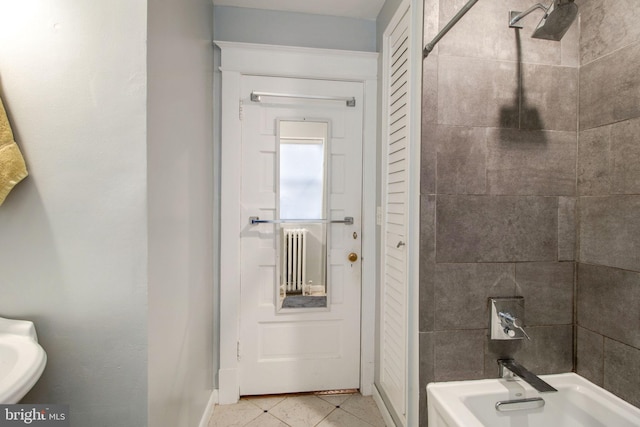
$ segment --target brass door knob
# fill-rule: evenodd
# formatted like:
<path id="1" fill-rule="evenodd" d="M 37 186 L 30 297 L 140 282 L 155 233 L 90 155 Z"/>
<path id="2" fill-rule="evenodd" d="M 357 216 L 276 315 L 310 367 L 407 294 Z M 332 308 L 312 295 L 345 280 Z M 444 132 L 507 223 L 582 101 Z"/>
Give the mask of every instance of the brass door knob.
<path id="1" fill-rule="evenodd" d="M 358 259 L 358 255 L 356 253 L 352 252 L 348 255 L 348 260 L 353 263 L 354 261 L 355 263 Z"/>

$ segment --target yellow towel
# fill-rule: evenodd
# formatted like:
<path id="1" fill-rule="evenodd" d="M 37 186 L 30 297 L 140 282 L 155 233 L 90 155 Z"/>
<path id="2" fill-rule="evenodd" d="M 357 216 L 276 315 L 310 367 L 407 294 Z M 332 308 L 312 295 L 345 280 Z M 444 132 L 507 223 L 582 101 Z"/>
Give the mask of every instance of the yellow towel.
<path id="1" fill-rule="evenodd" d="M 6 197 L 15 185 L 28 175 L 23 157 L 18 147 L 13 138 L 13 134 L 1 99 L 0 100 L 0 205 L 2 205 Z"/>

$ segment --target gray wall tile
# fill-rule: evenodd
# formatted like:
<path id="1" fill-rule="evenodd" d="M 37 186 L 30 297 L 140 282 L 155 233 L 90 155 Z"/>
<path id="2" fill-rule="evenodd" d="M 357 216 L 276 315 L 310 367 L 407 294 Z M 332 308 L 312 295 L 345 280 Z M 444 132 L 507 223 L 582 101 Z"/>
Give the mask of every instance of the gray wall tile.
<path id="1" fill-rule="evenodd" d="M 558 199 L 553 197 L 470 196 L 438 196 L 437 205 L 436 258 L 438 262 L 499 262 L 522 261 L 555 261 L 557 257 L 557 219 Z"/>
<path id="2" fill-rule="evenodd" d="M 580 73 L 580 129 L 586 130 L 579 134 L 578 193 L 585 196 L 608 196 L 612 194 L 637 194 L 640 187 L 640 169 L 637 165 L 640 155 L 637 138 L 639 127 L 637 118 L 640 114 L 640 78 L 637 73 L 640 66 L 640 28 L 637 24 L 640 13 L 637 0 L 606 0 L 596 1 L 578 0 L 581 12 L 581 57 L 583 66 Z M 640 346 L 640 274 L 608 267 L 579 264 L 577 291 L 577 322 L 592 331 L 578 327 L 577 356 L 577 371 L 637 406 L 640 402 L 640 388 L 637 379 L 640 375 L 640 351 L 622 343 Z M 637 214 L 640 200 L 638 196 L 581 197 L 579 203 L 579 260 L 638 271 L 640 267 L 640 221 Z M 606 336 L 623 342 L 613 341 Z M 602 349 L 604 339 L 604 357 Z"/>
<path id="3" fill-rule="evenodd" d="M 608 379 L 604 379 L 604 333 L 616 340 L 635 342 L 640 332 L 639 284 L 632 272 L 596 266 L 581 266 L 579 292 L 574 295 L 574 263 L 575 259 L 637 270 L 640 265 L 640 225 L 639 207 L 634 198 L 582 197 L 578 203 L 575 196 L 604 196 L 640 193 L 640 145 L 637 140 L 640 112 L 640 51 L 637 0 L 579 0 L 583 31 L 576 21 L 560 43 L 532 39 L 530 35 L 539 19 L 536 13 L 525 19 L 523 31 L 509 30 L 501 13 L 508 9 L 523 10 L 532 4 L 527 0 L 480 1 L 442 41 L 424 65 L 422 195 L 438 193 L 436 211 L 422 216 L 421 239 L 428 235 L 420 266 L 421 395 L 426 375 L 442 381 L 497 376 L 496 358 L 510 355 L 537 374 L 571 371 L 576 355 L 578 372 L 590 379 L 604 382 L 621 394 L 637 396 L 623 372 L 638 360 L 609 343 Z M 533 341 L 496 342 L 488 340 L 486 298 L 493 291 L 525 295 L 527 328 Z M 428 0 L 425 6 L 425 43 L 430 39 L 467 0 Z M 574 299 L 584 326 L 572 325 Z M 426 409 L 421 398 L 421 425 L 426 425 Z M 578 331 L 574 356 L 573 327 Z M 629 325 L 625 332 L 616 322 Z M 478 354 L 480 343 L 485 347 L 482 355 Z M 580 77 L 576 69 L 583 60 Z M 430 198 L 426 210 L 434 208 Z M 578 140 L 575 127 L 582 129 Z M 460 127 L 444 130 L 443 125 Z"/>
<path id="4" fill-rule="evenodd" d="M 577 145 L 575 132 L 524 131 L 512 129 L 487 129 L 487 179 L 489 194 L 517 195 L 574 195 L 576 191 L 576 167 Z"/>
<path id="5" fill-rule="evenodd" d="M 573 131 L 577 130 L 578 78 L 578 68 L 530 64 L 522 64 L 522 103 L 520 128 L 525 129 L 536 129 Z"/>
<path id="6" fill-rule="evenodd" d="M 580 47 L 579 43 L 580 37 L 580 25 L 577 19 L 571 26 L 560 42 L 561 50 L 561 65 L 572 67 L 580 67 Z"/>
<path id="7" fill-rule="evenodd" d="M 555 326 L 541 326 L 526 328 L 532 340 L 515 340 L 503 341 L 487 339 L 485 349 L 485 377 L 494 378 L 498 376 L 497 359 L 504 358 L 513 358 L 532 372 L 538 375 L 568 372 L 573 371 L 573 329 L 571 325 L 559 325 Z"/>
<path id="8" fill-rule="evenodd" d="M 577 305 L 577 324 L 587 329 L 636 347 L 640 347 L 640 273 L 633 272 L 607 267 L 579 263 L 578 268 Z"/>
<path id="9" fill-rule="evenodd" d="M 580 43 L 582 64 L 586 64 L 616 50 L 636 42 L 640 39 L 640 27 L 638 23 L 640 16 L 637 0 L 579 0 L 581 34 Z"/>
<path id="10" fill-rule="evenodd" d="M 438 124 L 469 126 L 492 126 L 516 128 L 518 126 L 519 100 L 517 80 L 518 80 L 516 63 L 510 62 L 470 58 L 453 57 L 440 55 L 439 59 L 438 80 Z"/>
<path id="11" fill-rule="evenodd" d="M 495 263 L 493 264 L 436 264 L 435 297 L 436 309 L 435 326 L 436 330 L 467 329 L 480 329 L 489 327 L 489 317 L 490 311 L 488 297 L 513 296 L 518 295 L 514 276 L 514 264 Z"/>
<path id="12" fill-rule="evenodd" d="M 441 55 L 452 55 L 514 61 L 532 62 L 544 64 L 560 64 L 562 59 L 561 52 L 561 43 L 549 42 L 544 40 L 534 39 L 530 37 L 538 22 L 542 16 L 542 12 L 538 12 L 520 21 L 524 28 L 520 30 L 509 28 L 505 12 L 511 10 L 523 11 L 531 6 L 531 2 L 526 0 L 497 0 L 488 2 L 478 2 L 465 16 L 440 42 L 439 51 Z M 467 0 L 440 0 L 440 25 L 441 29 L 464 5 Z M 577 51 L 576 42 L 573 49 Z"/>
<path id="13" fill-rule="evenodd" d="M 422 126 L 433 125 L 437 123 L 437 106 L 438 58 L 436 54 L 423 61 L 422 78 L 422 104 L 421 109 Z"/>
<path id="14" fill-rule="evenodd" d="M 420 393 L 419 411 L 420 425 L 427 426 L 427 409 L 426 386 L 435 380 L 434 371 L 434 333 L 419 333 L 419 352 L 420 356 L 419 365 L 419 395 Z"/>
<path id="15" fill-rule="evenodd" d="M 579 258 L 580 262 L 604 265 L 636 271 L 640 271 L 640 214 L 640 196 L 612 196 L 608 197 L 581 197 L 579 201 L 580 220 L 579 225 L 579 239 L 580 243 Z"/>
<path id="16" fill-rule="evenodd" d="M 576 372 L 593 383 L 602 387 L 604 384 L 604 336 L 585 329 L 581 327 L 577 327 Z"/>
<path id="17" fill-rule="evenodd" d="M 484 343 L 487 333 L 486 329 L 479 330 L 463 330 L 435 332 L 435 347 L 434 351 L 435 359 L 434 376 L 436 381 L 464 380 L 469 379 L 479 379 L 484 377 Z"/>
<path id="18" fill-rule="evenodd" d="M 576 253 L 577 235 L 576 210 L 577 202 L 575 197 L 559 197 L 558 218 L 558 261 L 574 261 Z"/>
<path id="19" fill-rule="evenodd" d="M 437 194 L 486 194 L 486 149 L 485 132 L 483 128 L 442 126 L 437 127 L 435 139 L 437 147 Z"/>
<path id="20" fill-rule="evenodd" d="M 504 11 L 508 10 L 507 0 L 498 0 L 487 2 L 478 2 L 474 6 L 456 26 L 451 29 L 439 43 L 439 54 L 515 61 L 517 57 L 514 47 L 515 32 L 505 24 L 506 20 Z M 440 29 L 464 6 L 465 1 L 440 0 Z"/>
<path id="21" fill-rule="evenodd" d="M 631 347 L 607 338 L 605 338 L 604 351 L 604 388 L 624 399 L 633 405 L 640 407 L 640 373 L 640 349 Z"/>
<path id="22" fill-rule="evenodd" d="M 422 129 L 421 144 L 421 166 L 420 189 L 421 194 L 436 194 L 436 151 L 437 125 L 423 125 Z"/>
<path id="23" fill-rule="evenodd" d="M 611 129 L 611 192 L 614 194 L 640 194 L 640 119 L 633 119 L 614 124 Z M 640 91 L 640 84 L 637 89 Z"/>
<path id="24" fill-rule="evenodd" d="M 425 45 L 430 42 L 433 37 L 438 33 L 439 29 L 439 6 L 440 0 L 424 0 L 424 20 L 423 22 L 424 26 L 423 31 L 424 41 L 423 39 Z M 432 52 L 432 54 L 437 54 L 438 44 Z"/>
<path id="25" fill-rule="evenodd" d="M 419 316 L 419 332 L 434 331 L 435 301 L 434 291 L 435 277 L 435 201 L 436 199 L 434 195 L 421 195 L 420 221 L 421 225 L 420 236 L 420 255 L 419 278 L 420 289 L 419 290 L 420 311 Z"/>
<path id="26" fill-rule="evenodd" d="M 583 66 L 580 71 L 579 98 L 580 120 L 580 129 L 584 130 L 640 116 L 640 79 L 637 72 L 640 68 L 640 42 L 619 50 L 607 56 Z"/>
<path id="27" fill-rule="evenodd" d="M 640 144 L 638 144 L 638 135 L 640 135 L 640 119 L 632 119 L 605 126 L 580 132 L 578 168 L 578 183 L 580 195 L 640 194 Z"/>
<path id="28" fill-rule="evenodd" d="M 523 347 L 523 353 L 520 359 L 527 366 L 531 366 L 538 374 L 546 374 L 570 372 L 573 371 L 573 325 L 559 325 L 557 326 L 548 326 L 532 327 L 528 328 L 528 332 L 531 337 L 531 341 L 527 341 Z"/>
<path id="29" fill-rule="evenodd" d="M 525 325 L 529 326 L 544 325 L 573 324 L 573 317 L 574 263 L 516 263 L 516 281 L 522 295 L 525 299 Z"/>
<path id="30" fill-rule="evenodd" d="M 611 138 L 611 130 L 612 126 L 604 126 L 579 132 L 578 179 L 578 191 L 580 195 L 609 195 L 611 187 L 611 179 L 610 162 L 611 154 L 610 150 Z"/>

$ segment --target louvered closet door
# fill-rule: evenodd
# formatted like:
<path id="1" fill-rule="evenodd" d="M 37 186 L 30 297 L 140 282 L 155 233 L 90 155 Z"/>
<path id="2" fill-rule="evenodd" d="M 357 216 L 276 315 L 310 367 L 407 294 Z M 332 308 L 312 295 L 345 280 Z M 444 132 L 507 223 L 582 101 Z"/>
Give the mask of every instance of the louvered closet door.
<path id="1" fill-rule="evenodd" d="M 408 164 L 407 160 L 409 129 L 409 36 L 408 32 L 410 15 L 408 10 L 388 37 L 386 80 L 387 125 L 385 131 L 385 147 L 383 164 L 384 180 L 383 204 L 384 208 L 383 233 L 382 297 L 381 354 L 381 385 L 396 413 L 401 417 L 406 413 L 407 331 L 407 176 Z"/>

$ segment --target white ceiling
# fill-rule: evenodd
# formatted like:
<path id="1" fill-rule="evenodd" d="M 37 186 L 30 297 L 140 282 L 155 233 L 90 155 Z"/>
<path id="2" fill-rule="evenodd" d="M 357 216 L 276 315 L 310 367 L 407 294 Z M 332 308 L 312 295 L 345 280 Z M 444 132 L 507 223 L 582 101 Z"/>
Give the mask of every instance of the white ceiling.
<path id="1" fill-rule="evenodd" d="M 260 9 L 295 12 L 313 14 L 337 16 L 356 18 L 362 19 L 375 20 L 384 3 L 385 0 L 213 0 L 213 5 L 224 6 L 230 6 Z"/>

